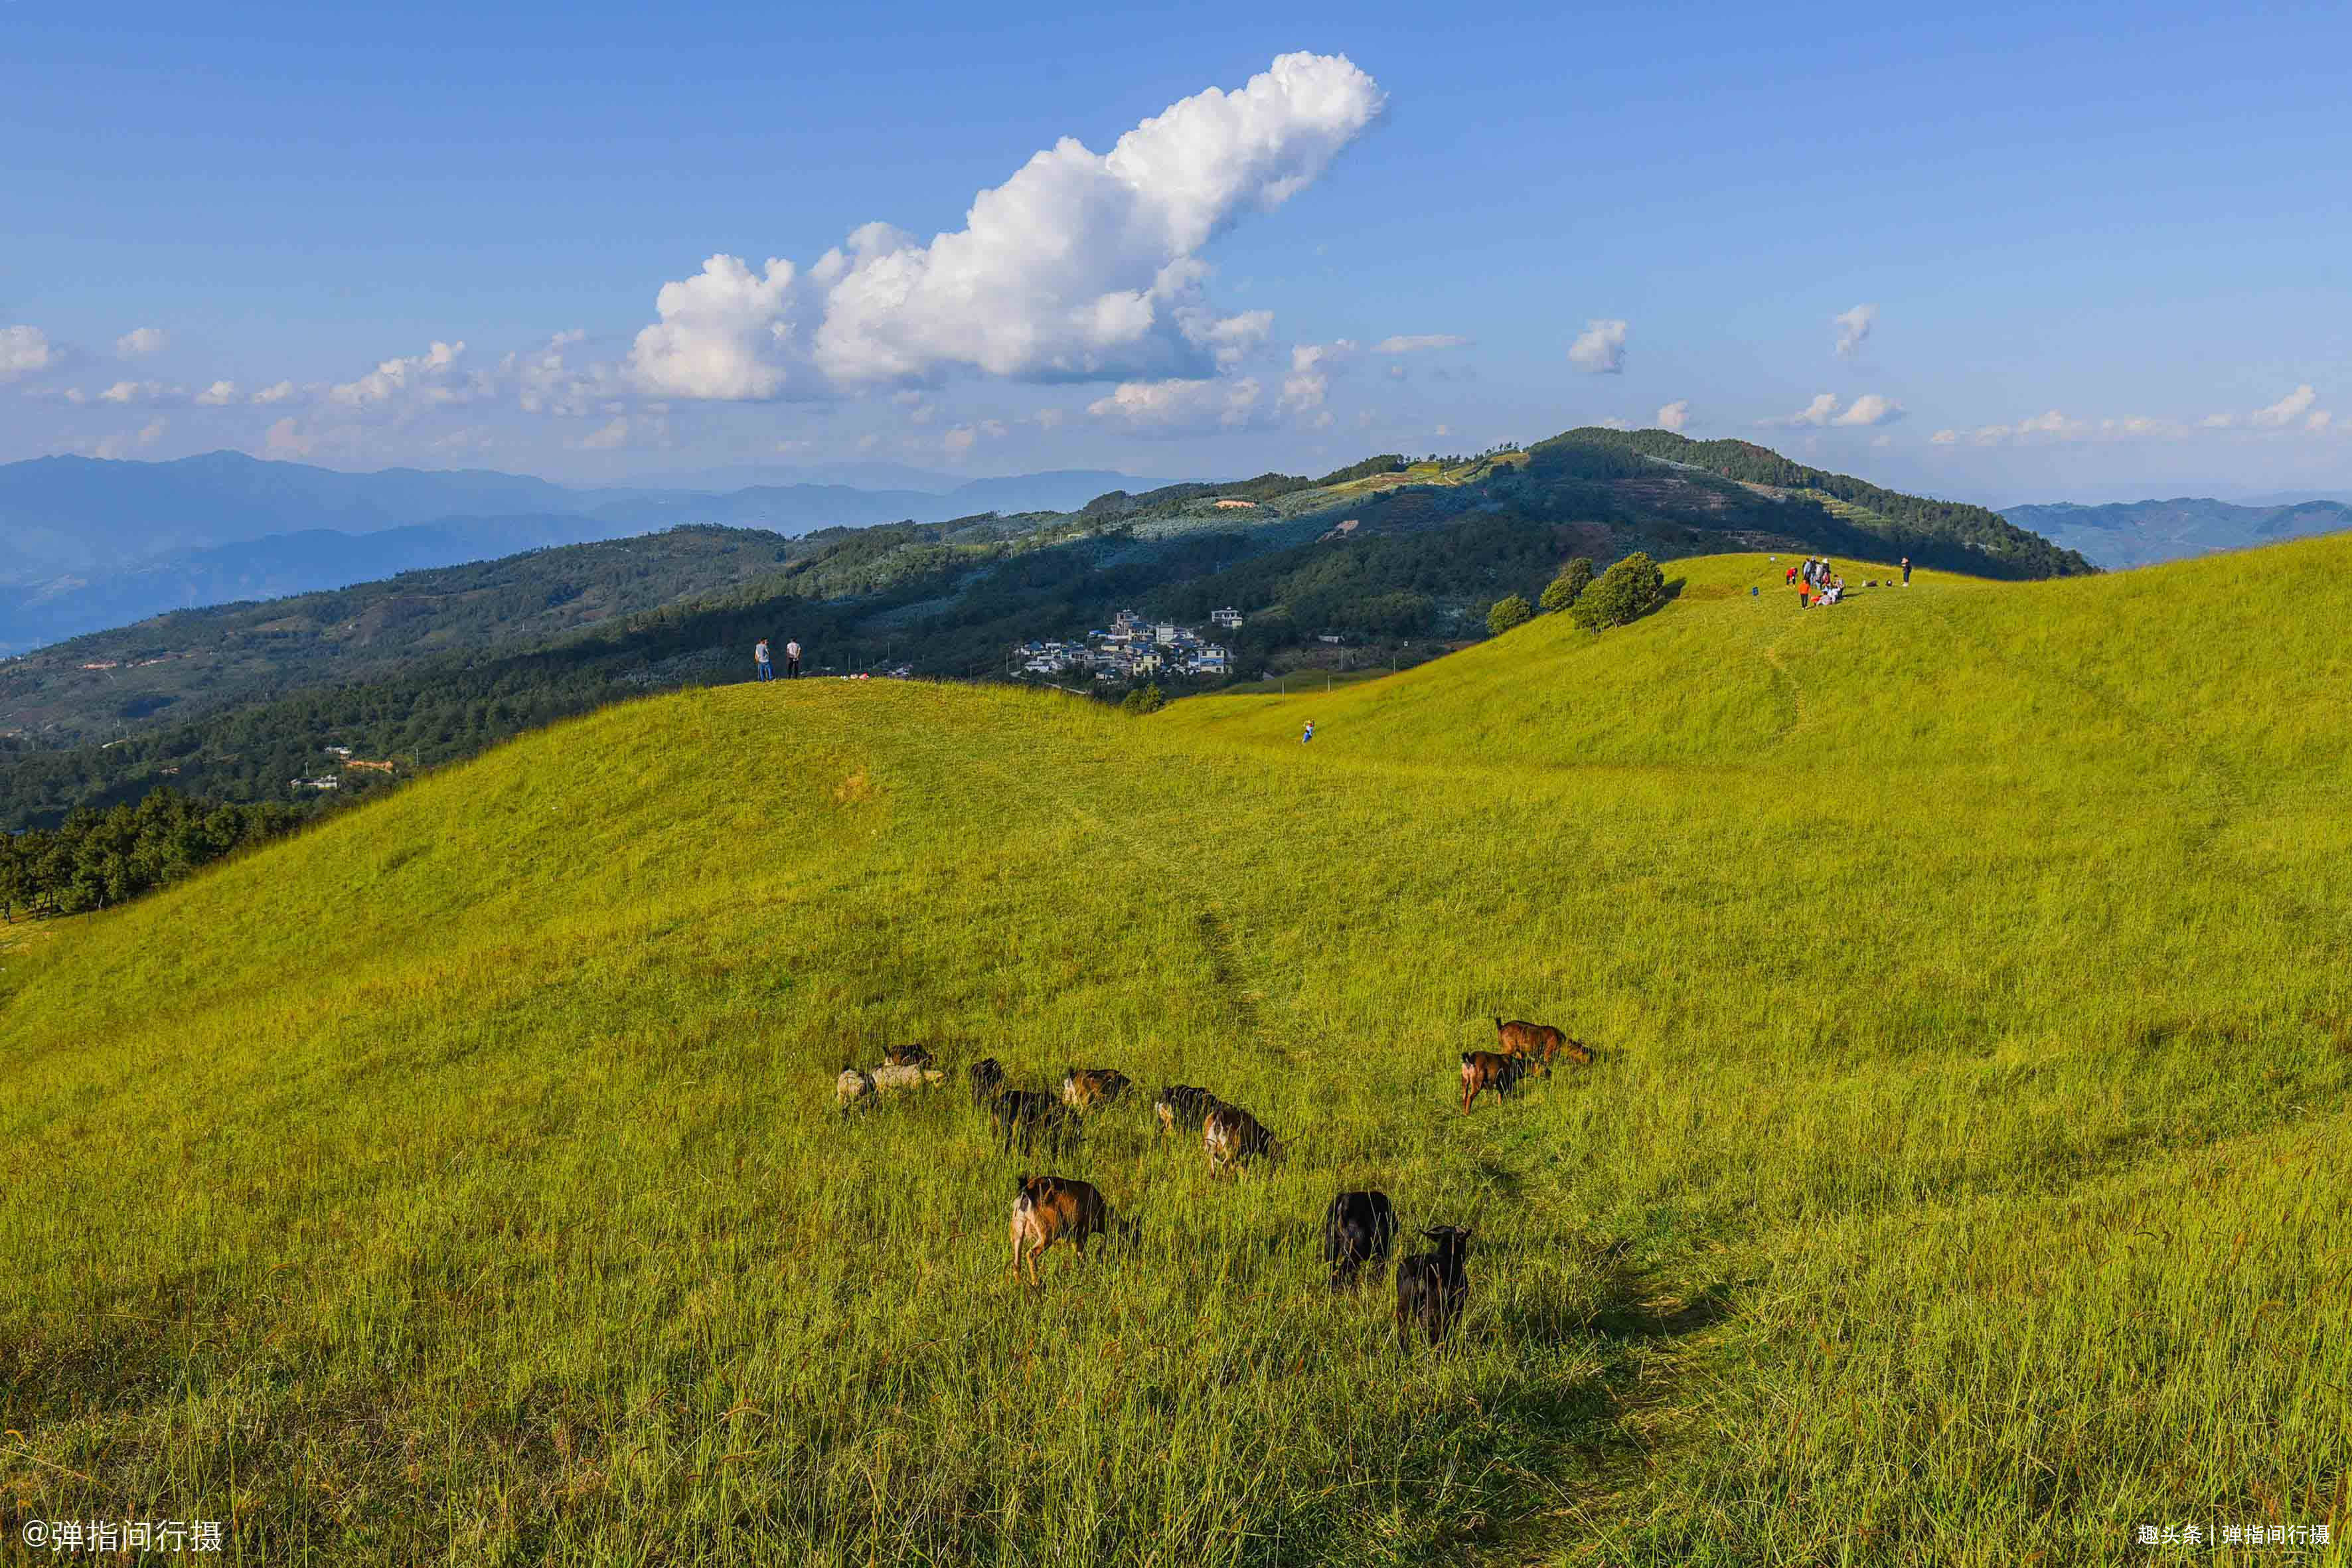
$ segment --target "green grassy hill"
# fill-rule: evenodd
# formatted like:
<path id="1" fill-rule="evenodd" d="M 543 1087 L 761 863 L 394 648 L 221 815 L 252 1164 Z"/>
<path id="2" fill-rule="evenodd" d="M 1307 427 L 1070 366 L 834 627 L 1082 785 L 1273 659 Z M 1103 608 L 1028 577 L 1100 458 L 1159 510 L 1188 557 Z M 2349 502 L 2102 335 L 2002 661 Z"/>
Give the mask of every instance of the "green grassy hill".
<path id="1" fill-rule="evenodd" d="M 221 1518 L 248 1559 L 275 1562 L 2085 1563 L 2126 1560 L 2137 1524 L 2350 1526 L 2352 997 L 2347 995 L 2347 542 L 2315 542 L 2196 569 L 2007 585 L 1937 574 L 1803 615 L 1761 556 L 1675 562 L 1664 611 L 1594 638 L 1549 616 L 1461 655 L 1328 695 L 1204 698 L 1139 721 L 1050 694 L 889 682 L 808 681 L 649 698 L 526 737 L 150 900 L 1 951 L 0 1515 Z M 959 1093 L 841 1119 L 833 1076 L 912 1040 L 1043 1083 L 1073 1063 L 1214 1089 L 1291 1141 L 1286 1166 L 1222 1182 L 1151 1134 L 1148 1099 L 1101 1113 L 1068 1159 L 1001 1155 Z M 1409 1225 L 1474 1224 L 1474 1306 L 1452 1352 L 1397 1354 L 1383 1292 L 1333 1298 L 1314 1255 L 1323 1203 L 1354 1184 L 1387 1189 Z M 1082 1174 L 1142 1223 L 1138 1250 L 1014 1284 L 1004 1227 L 1018 1170 Z M 1507 1105 L 1456 1113 L 1454 1065 L 1500 1015 L 1557 1020 L 1602 1053 Z"/>

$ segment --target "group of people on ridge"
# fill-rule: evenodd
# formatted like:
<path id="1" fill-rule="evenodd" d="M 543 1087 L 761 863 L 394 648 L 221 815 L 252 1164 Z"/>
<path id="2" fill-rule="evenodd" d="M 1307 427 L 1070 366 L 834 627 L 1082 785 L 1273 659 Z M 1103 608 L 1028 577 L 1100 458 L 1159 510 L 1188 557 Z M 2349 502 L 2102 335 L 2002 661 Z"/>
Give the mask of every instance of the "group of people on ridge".
<path id="1" fill-rule="evenodd" d="M 761 637 L 755 646 L 754 652 L 757 680 L 765 681 L 775 679 L 768 639 Z M 785 676 L 795 679 L 800 673 L 801 647 L 796 640 L 788 640 L 785 646 Z"/>
<path id="2" fill-rule="evenodd" d="M 1840 603 L 1846 590 L 1843 577 L 1835 572 L 1828 558 L 1810 557 L 1789 568 L 1785 580 L 1788 585 L 1799 586 L 1801 607 L 1811 607 L 1815 602 L 1826 605 Z M 1912 565 L 1910 559 L 1906 555 L 1900 562 L 1903 584 L 1907 587 L 1911 580 Z"/>

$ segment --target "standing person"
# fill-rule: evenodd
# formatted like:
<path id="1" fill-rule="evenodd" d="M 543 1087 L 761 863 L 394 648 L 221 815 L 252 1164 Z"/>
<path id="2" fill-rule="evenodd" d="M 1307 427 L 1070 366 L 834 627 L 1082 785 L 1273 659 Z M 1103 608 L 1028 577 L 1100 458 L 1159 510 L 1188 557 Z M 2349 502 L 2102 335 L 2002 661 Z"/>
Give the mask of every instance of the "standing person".
<path id="1" fill-rule="evenodd" d="M 757 642 L 754 650 L 756 679 L 759 682 L 773 679 L 773 674 L 769 642 L 763 637 Z"/>
<path id="2" fill-rule="evenodd" d="M 797 678 L 800 672 L 802 649 L 796 640 L 788 640 L 785 649 L 787 678 Z"/>
<path id="3" fill-rule="evenodd" d="M 1314 722 L 1310 720 L 1306 721 L 1302 736 L 1302 744 L 1311 743 L 1314 737 Z"/>
<path id="4" fill-rule="evenodd" d="M 1911 580 L 1912 571 L 1912 563 L 1907 554 L 1901 559 L 1901 567 L 1904 585 L 1907 587 Z"/>

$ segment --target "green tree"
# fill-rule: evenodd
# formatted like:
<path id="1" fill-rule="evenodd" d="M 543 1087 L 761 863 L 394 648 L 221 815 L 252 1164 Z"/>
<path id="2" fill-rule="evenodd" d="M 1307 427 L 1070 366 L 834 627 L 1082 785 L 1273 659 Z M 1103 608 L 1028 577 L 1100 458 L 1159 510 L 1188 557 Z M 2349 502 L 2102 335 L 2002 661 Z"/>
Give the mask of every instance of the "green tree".
<path id="1" fill-rule="evenodd" d="M 1494 604 L 1487 616 L 1487 625 L 1491 634 L 1498 636 L 1531 619 L 1535 610 L 1524 595 L 1514 594 Z"/>
<path id="2" fill-rule="evenodd" d="M 1580 556 L 1570 559 L 1542 593 L 1539 603 L 1547 612 L 1559 612 L 1573 605 L 1593 580 L 1594 573 L 1591 558 Z"/>
<path id="3" fill-rule="evenodd" d="M 1612 564 L 1574 601 L 1570 613 L 1578 626 L 1595 632 L 1627 624 L 1653 612 L 1665 602 L 1663 572 L 1646 553 L 1637 552 Z"/>
<path id="4" fill-rule="evenodd" d="M 1128 692 L 1121 703 L 1121 710 L 1131 715 L 1141 715 L 1158 711 L 1166 705 L 1166 699 L 1160 688 L 1154 681 Z"/>

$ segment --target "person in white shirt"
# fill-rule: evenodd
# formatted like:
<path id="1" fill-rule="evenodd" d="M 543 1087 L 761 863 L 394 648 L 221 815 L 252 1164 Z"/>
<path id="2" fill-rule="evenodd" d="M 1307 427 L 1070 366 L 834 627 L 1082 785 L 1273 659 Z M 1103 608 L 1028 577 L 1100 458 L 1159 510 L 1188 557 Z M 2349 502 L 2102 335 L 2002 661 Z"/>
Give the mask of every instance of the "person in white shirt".
<path id="1" fill-rule="evenodd" d="M 787 678 L 796 678 L 800 672 L 801 647 L 796 640 L 788 640 L 784 650 L 786 662 L 785 673 Z"/>

